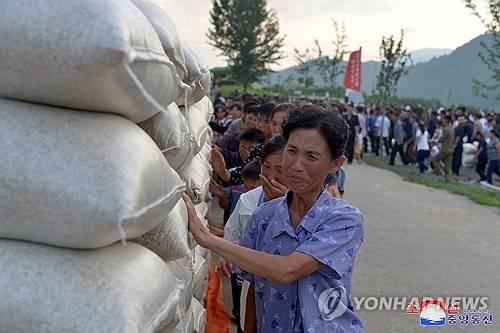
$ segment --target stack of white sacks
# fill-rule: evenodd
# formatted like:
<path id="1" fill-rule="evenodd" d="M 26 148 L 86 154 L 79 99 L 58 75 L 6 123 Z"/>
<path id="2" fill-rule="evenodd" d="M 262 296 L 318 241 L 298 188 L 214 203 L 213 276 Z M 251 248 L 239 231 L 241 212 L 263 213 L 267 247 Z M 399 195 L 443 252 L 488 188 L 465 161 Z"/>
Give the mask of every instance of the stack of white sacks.
<path id="1" fill-rule="evenodd" d="M 462 162 L 462 166 L 468 168 L 474 168 L 476 164 L 476 161 L 474 160 L 475 154 L 476 154 L 478 149 L 478 145 L 479 145 L 477 141 L 473 142 L 475 143 L 464 143 L 463 145 Z"/>
<path id="2" fill-rule="evenodd" d="M 202 58 L 195 50 L 180 42 L 177 31 L 165 11 L 149 0 L 5 0 L 0 3 L 2 40 L 0 51 L 0 313 L 0 332 L 203 332 L 205 321 L 204 301 L 209 262 L 208 253 L 195 244 L 188 232 L 186 208 L 181 196 L 184 191 L 191 197 L 201 218 L 208 211 L 210 168 L 210 131 L 207 123 L 213 108 L 209 99 L 210 72 Z"/>

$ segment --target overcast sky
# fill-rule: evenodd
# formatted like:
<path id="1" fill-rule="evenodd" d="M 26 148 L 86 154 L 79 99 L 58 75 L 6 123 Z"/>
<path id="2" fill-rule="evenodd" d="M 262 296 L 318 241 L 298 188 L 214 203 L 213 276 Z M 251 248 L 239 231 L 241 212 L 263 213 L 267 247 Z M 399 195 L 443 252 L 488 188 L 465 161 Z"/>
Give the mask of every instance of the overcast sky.
<path id="1" fill-rule="evenodd" d="M 484 28 L 479 19 L 472 15 L 461 0 L 268 0 L 268 6 L 277 10 L 282 35 L 286 35 L 284 51 L 287 57 L 272 69 L 283 69 L 294 65 L 293 48 L 305 49 L 314 47 L 313 39 L 317 37 L 325 54 L 332 54 L 334 34 L 332 20 L 345 24 L 348 50 L 355 50 L 362 46 L 362 61 L 379 60 L 378 52 L 382 36 L 394 35 L 398 41 L 401 28 L 405 30 L 404 46 L 410 51 L 428 48 L 442 48 L 455 49 L 484 33 Z M 224 58 L 218 55 L 218 51 L 208 44 L 206 33 L 209 28 L 209 12 L 212 7 L 212 0 L 162 0 L 177 28 L 181 39 L 189 43 L 201 52 L 210 67 L 225 66 Z M 485 8 L 485 0 L 475 0 L 480 10 Z"/>

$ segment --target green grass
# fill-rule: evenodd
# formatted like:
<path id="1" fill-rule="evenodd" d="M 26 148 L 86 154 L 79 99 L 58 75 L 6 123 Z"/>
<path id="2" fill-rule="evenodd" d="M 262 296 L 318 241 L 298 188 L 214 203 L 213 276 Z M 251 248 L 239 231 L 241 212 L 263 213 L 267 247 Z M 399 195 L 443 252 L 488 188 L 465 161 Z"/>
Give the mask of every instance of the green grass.
<path id="1" fill-rule="evenodd" d="M 490 206 L 500 208 L 500 192 L 494 190 L 484 189 L 471 184 L 466 184 L 452 179 L 446 180 L 442 177 L 436 177 L 425 175 L 421 175 L 416 169 L 410 168 L 406 168 L 399 166 L 391 166 L 387 165 L 387 159 L 381 159 L 377 157 L 369 156 L 364 156 L 363 161 L 369 165 L 392 171 L 402 176 L 404 180 L 424 185 L 430 187 L 442 189 L 446 190 L 452 193 L 468 197 L 475 202 L 482 205 Z"/>
<path id="2" fill-rule="evenodd" d="M 223 96 L 227 96 L 234 95 L 234 92 L 236 88 L 238 90 L 241 95 L 243 91 L 243 86 L 241 85 L 226 85 L 221 87 L 216 91 L 219 93 Z M 269 91 L 261 89 L 254 89 L 250 87 L 247 88 L 247 93 L 252 94 L 256 94 L 261 96 L 265 95 L 270 96 L 276 95 L 275 94 Z"/>

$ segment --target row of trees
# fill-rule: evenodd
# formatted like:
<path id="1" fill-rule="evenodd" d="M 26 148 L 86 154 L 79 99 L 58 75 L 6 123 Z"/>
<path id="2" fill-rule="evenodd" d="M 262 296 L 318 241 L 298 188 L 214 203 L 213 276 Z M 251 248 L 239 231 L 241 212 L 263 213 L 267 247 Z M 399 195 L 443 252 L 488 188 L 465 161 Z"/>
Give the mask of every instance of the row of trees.
<path id="1" fill-rule="evenodd" d="M 229 70 L 233 77 L 242 83 L 244 92 L 252 82 L 258 81 L 264 74 L 271 71 L 270 66 L 277 63 L 284 58 L 283 49 L 285 36 L 281 36 L 279 32 L 279 23 L 276 12 L 272 9 L 267 8 L 267 0 L 246 1 L 242 0 L 214 0 L 210 16 L 211 27 L 207 34 L 211 45 L 217 48 L 227 60 Z M 332 42 L 335 50 L 332 56 L 324 54 L 318 40 L 314 39 L 316 48 L 301 50 L 294 48 L 294 57 L 297 63 L 298 82 L 306 92 L 313 86 L 314 82 L 311 74 L 314 67 L 318 67 L 323 79 L 326 83 L 328 91 L 333 93 L 337 77 L 343 73 L 341 64 L 346 53 L 346 37 L 345 26 L 333 21 L 335 38 Z M 401 30 L 400 39 L 396 40 L 393 35 L 386 37 L 382 37 L 379 53 L 382 64 L 377 78 L 376 93 L 381 101 L 387 101 L 395 96 L 397 84 L 400 78 L 408 73 L 408 67 L 411 63 L 411 58 L 403 44 L 405 31 Z M 492 17 L 489 22 L 479 14 L 473 0 L 462 0 L 468 8 L 483 21 L 489 33 L 493 34 L 495 43 L 490 47 L 483 45 L 485 52 L 478 55 L 492 72 L 492 76 L 496 84 L 489 86 L 477 81 L 473 83 L 474 90 L 481 91 L 483 97 L 487 97 L 486 91 L 493 91 L 493 98 L 500 101 L 500 47 L 499 28 L 500 0 L 488 0 L 488 9 Z M 285 84 L 291 85 L 291 78 L 287 78 Z"/>

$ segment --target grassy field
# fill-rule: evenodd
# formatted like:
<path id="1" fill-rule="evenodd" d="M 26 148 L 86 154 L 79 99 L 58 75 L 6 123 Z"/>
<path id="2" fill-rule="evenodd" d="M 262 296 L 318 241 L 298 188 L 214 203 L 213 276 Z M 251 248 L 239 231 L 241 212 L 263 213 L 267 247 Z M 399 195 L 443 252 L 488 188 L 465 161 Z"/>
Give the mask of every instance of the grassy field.
<path id="1" fill-rule="evenodd" d="M 241 95 L 243 90 L 243 86 L 241 85 L 226 85 L 221 87 L 220 87 L 217 92 L 221 94 L 223 96 L 229 96 L 234 95 L 234 91 L 237 89 Z M 247 93 L 252 94 L 256 94 L 261 96 L 266 95 L 270 96 L 275 94 L 271 92 L 266 90 L 260 89 L 254 89 L 250 87 L 247 88 Z"/>
<path id="2" fill-rule="evenodd" d="M 444 189 L 450 192 L 468 197 L 479 204 L 500 208 L 500 192 L 493 190 L 485 189 L 476 184 L 463 182 L 453 179 L 445 180 L 444 177 L 439 177 L 427 175 L 421 175 L 417 168 L 408 168 L 400 166 L 391 166 L 387 165 L 387 159 L 381 159 L 377 157 L 369 156 L 364 156 L 363 161 L 369 165 L 375 166 L 381 168 L 392 171 L 402 176 L 404 180 L 436 188 Z"/>

